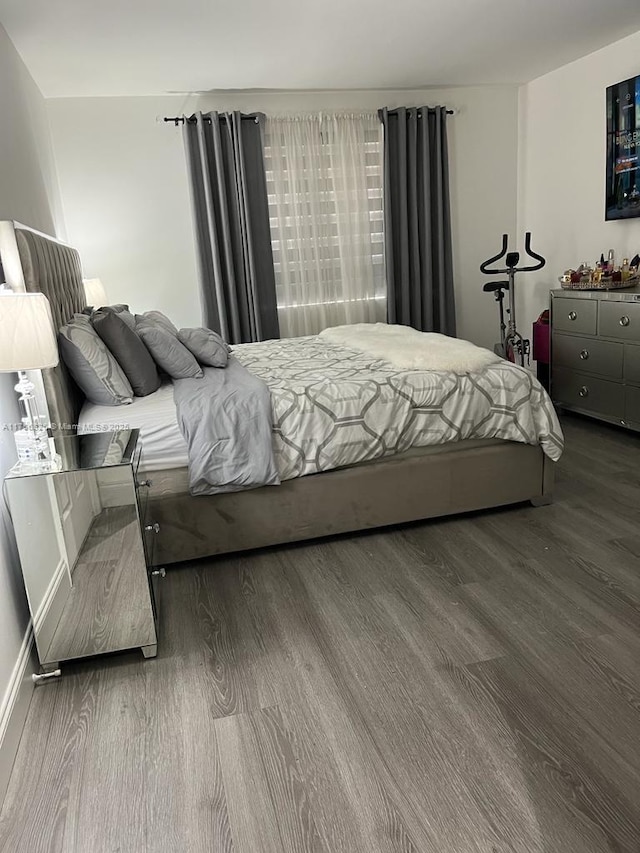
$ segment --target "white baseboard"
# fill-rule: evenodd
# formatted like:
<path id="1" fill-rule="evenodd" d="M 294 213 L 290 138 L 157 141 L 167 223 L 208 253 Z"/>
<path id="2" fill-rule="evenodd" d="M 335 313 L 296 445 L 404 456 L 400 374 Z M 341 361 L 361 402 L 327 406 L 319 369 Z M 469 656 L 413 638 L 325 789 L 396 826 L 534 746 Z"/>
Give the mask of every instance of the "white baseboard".
<path id="1" fill-rule="evenodd" d="M 125 506 L 132 503 L 131 490 L 131 480 L 123 483 L 100 483 L 100 495 L 102 506 L 107 507 Z"/>
<path id="2" fill-rule="evenodd" d="M 71 583 L 66 561 L 61 559 L 54 573 L 40 605 L 33 619 L 34 632 L 38 639 L 38 647 L 40 651 L 42 660 L 48 660 L 47 651 L 54 635 L 63 610 L 71 592 Z"/>
<path id="3" fill-rule="evenodd" d="M 10 681 L 0 707 L 0 804 L 3 802 L 29 707 L 34 688 L 34 684 L 31 677 L 32 673 L 38 671 L 33 640 L 33 630 L 30 624 L 24 637 L 18 658 L 14 667 Z"/>
<path id="4" fill-rule="evenodd" d="M 38 637 L 44 623 L 49 616 L 52 608 L 62 580 L 65 574 L 68 580 L 68 571 L 66 561 L 61 558 L 55 570 L 43 597 L 42 601 L 33 619 L 34 632 Z"/>

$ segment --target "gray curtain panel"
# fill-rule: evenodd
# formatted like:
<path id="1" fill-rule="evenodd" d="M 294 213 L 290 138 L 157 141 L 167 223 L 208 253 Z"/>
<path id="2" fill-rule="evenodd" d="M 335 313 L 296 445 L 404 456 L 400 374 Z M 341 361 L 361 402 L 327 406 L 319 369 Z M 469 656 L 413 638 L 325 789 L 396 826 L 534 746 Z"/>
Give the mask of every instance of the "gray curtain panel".
<path id="1" fill-rule="evenodd" d="M 244 115 L 239 112 L 221 114 L 215 111 L 204 115 L 199 113 L 183 122 L 184 138 L 194 215 L 205 326 L 217 331 L 229 342 L 240 343 L 279 337 L 274 272 L 263 156 L 263 115 Z"/>
<path id="2" fill-rule="evenodd" d="M 385 252 L 388 292 L 388 322 L 413 326 L 422 331 L 434 331 L 455 336 L 456 326 L 453 282 L 446 116 L 446 107 L 382 109 L 379 114 L 384 127 L 384 198 Z"/>

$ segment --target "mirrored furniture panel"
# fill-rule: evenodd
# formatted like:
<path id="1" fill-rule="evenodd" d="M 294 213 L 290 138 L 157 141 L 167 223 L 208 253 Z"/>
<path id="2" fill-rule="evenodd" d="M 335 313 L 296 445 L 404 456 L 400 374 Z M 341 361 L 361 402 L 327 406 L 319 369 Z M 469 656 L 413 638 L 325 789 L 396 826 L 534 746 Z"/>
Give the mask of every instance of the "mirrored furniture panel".
<path id="1" fill-rule="evenodd" d="M 153 567 L 154 524 L 145 517 L 147 482 L 136 480 L 140 457 L 137 429 L 84 435 L 62 435 L 56 438 L 53 471 L 24 470 L 17 466 L 6 476 L 5 487 L 13 522 L 42 672 L 58 674 L 60 662 L 139 647 L 147 658 L 157 653 L 157 580 L 164 572 Z"/>

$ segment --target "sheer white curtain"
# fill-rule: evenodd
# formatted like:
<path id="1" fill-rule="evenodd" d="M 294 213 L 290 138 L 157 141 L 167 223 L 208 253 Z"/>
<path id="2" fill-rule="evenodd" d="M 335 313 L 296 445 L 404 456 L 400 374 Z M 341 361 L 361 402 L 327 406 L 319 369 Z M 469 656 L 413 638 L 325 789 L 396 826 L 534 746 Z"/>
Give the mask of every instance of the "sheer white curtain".
<path id="1" fill-rule="evenodd" d="M 283 337 L 315 334 L 326 327 L 347 323 L 385 321 L 386 313 L 386 293 L 384 267 L 382 193 L 382 128 L 377 114 L 325 114 L 266 118 L 265 162 L 280 328 Z"/>

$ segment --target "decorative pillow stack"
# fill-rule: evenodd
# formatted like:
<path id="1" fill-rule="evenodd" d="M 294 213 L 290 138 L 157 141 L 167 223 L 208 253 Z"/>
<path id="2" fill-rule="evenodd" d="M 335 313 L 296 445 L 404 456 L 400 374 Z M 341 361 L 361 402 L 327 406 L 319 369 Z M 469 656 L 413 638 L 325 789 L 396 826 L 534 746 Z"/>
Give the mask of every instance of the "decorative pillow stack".
<path id="1" fill-rule="evenodd" d="M 103 405 L 119 405 L 131 403 L 134 396 L 146 396 L 156 391 L 162 382 L 159 370 L 175 379 L 204 377 L 201 365 L 220 368 L 226 367 L 231 349 L 218 334 L 205 328 L 177 329 L 165 315 L 156 310 L 133 316 L 127 305 L 118 304 L 97 309 L 85 309 L 85 313 L 77 314 L 60 331 L 58 337 L 61 356 L 73 377 L 89 401 Z"/>

